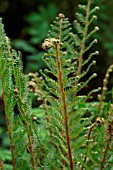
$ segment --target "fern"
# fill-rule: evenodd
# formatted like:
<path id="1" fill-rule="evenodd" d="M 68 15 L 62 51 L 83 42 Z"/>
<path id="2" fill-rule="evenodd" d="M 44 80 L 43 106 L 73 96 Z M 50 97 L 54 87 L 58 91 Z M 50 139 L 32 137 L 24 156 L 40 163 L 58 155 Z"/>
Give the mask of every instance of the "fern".
<path id="1" fill-rule="evenodd" d="M 92 23 L 96 18 L 95 13 L 98 7 L 92 7 L 93 0 L 87 0 L 87 4 L 79 5 L 79 13 L 76 13 L 76 19 L 74 22 L 74 31 L 68 19 L 61 12 L 53 23 L 48 33 L 47 38 L 42 45 L 43 48 L 48 51 L 43 57 L 44 62 L 48 65 L 46 70 L 40 70 L 40 73 L 29 73 L 28 75 L 24 75 L 22 65 L 21 54 L 10 47 L 10 42 L 4 31 L 2 23 L 0 20 L 0 76 L 2 80 L 3 97 L 5 105 L 5 114 L 10 143 L 10 147 L 12 162 L 12 167 L 14 170 L 19 169 L 30 169 L 39 170 L 43 169 L 50 170 L 52 169 L 57 170 L 61 169 L 70 170 L 78 169 L 83 170 L 94 169 L 111 169 L 112 165 L 112 152 L 113 120 L 112 116 L 113 108 L 112 103 L 107 103 L 104 101 L 107 88 L 108 80 L 110 74 L 113 70 L 113 66 L 110 66 L 107 71 L 103 84 L 102 93 L 99 98 L 98 106 L 87 104 L 87 100 L 91 99 L 93 94 L 98 92 L 101 88 L 95 89 L 85 94 L 83 89 L 88 87 L 88 83 L 97 76 L 95 73 L 88 77 L 86 81 L 83 80 L 89 72 L 92 66 L 96 64 L 96 61 L 92 61 L 93 55 L 98 55 L 98 51 L 92 52 L 85 60 L 84 57 L 97 41 L 96 39 L 90 41 L 91 36 L 97 31 L 99 27 L 91 28 Z M 39 108 L 33 109 L 32 106 L 30 91 L 34 94 L 41 103 Z M 4 169 L 4 165 L 2 155 L 0 158 L 0 165 L 1 169 Z M 15 105 L 19 111 L 18 116 L 14 112 Z M 84 65 L 86 66 L 86 70 L 83 69 Z M 96 112 L 91 113 L 91 109 Z M 82 95 L 80 95 L 81 89 L 82 91 Z"/>
<path id="2" fill-rule="evenodd" d="M 20 161 L 18 163 L 18 160 L 20 160 L 25 164 L 27 165 L 29 161 L 29 156 L 27 156 L 26 158 L 28 157 L 28 160 L 23 158 L 22 154 L 23 155 L 26 151 L 29 144 L 31 159 L 32 165 L 36 170 L 36 166 L 33 148 L 33 139 L 32 141 L 33 133 L 33 128 L 31 127 L 32 123 L 31 116 L 31 101 L 27 98 L 29 97 L 29 93 L 27 85 L 27 81 L 26 76 L 23 75 L 22 70 L 22 65 L 21 61 L 20 54 L 15 51 L 10 49 L 9 41 L 5 34 L 3 30 L 3 26 L 1 24 L 1 34 L 2 32 L 1 39 L 0 43 L 1 42 L 0 46 L 1 52 L 1 65 L 0 63 L 1 68 L 1 72 L 3 91 L 4 100 L 5 106 L 6 122 L 8 130 L 10 142 L 10 146 L 12 158 L 13 170 L 17 167 L 19 167 Z M 15 118 L 16 115 L 14 115 L 14 109 L 15 105 L 17 105 L 19 109 L 20 114 L 19 118 Z M 24 139 L 25 141 L 24 136 L 27 135 L 28 141 L 25 145 Z M 19 125 L 19 123 L 21 125 L 21 129 Z M 20 136 L 21 138 L 21 143 L 20 140 Z"/>
<path id="3" fill-rule="evenodd" d="M 79 102 L 84 102 L 88 96 L 76 96 L 79 91 L 84 87 L 87 86 L 88 82 L 95 76 L 95 74 L 90 77 L 86 82 L 81 82 L 80 79 L 87 73 L 94 62 L 90 64 L 86 71 L 82 73 L 81 71 L 82 67 L 82 63 L 84 63 L 83 58 L 83 54 L 91 47 L 95 40 L 86 47 L 86 43 L 88 31 L 88 26 L 90 22 L 90 9 L 91 3 L 89 0 L 88 3 L 85 7 L 86 15 L 84 18 L 84 23 L 80 20 L 82 13 L 79 15 L 77 12 L 78 20 L 76 22 L 77 36 L 71 32 L 70 33 L 71 28 L 69 28 L 70 24 L 67 18 L 65 18 L 63 14 L 59 14 L 59 17 L 57 17 L 55 23 L 54 21 L 55 27 L 53 24 L 48 36 L 52 44 L 51 39 L 55 38 L 52 46 L 44 58 L 44 61 L 47 63 L 49 70 L 45 72 L 48 74 L 42 73 L 46 80 L 46 89 L 51 95 L 52 90 L 53 96 L 49 97 L 45 96 L 50 104 L 56 111 L 51 111 L 52 115 L 48 115 L 55 121 L 50 124 L 55 124 L 54 135 L 52 133 L 52 141 L 56 144 L 60 154 L 61 158 L 60 163 L 61 161 L 61 168 L 65 167 L 68 169 L 73 169 L 76 165 L 76 160 L 75 156 L 78 148 L 82 146 L 86 143 L 86 138 L 82 135 L 86 133 L 85 126 L 85 118 L 83 121 L 81 117 L 86 113 L 86 110 L 78 108 L 78 112 L 74 110 L 74 106 L 81 104 L 75 100 L 79 97 Z M 50 72 L 55 78 L 55 82 L 48 77 Z M 76 63 L 75 63 L 74 59 L 75 57 L 77 62 L 78 68 L 74 67 Z M 75 114 L 78 118 L 78 122 L 74 122 Z M 76 44 L 77 46 L 77 57 L 75 54 L 75 49 Z M 42 46 L 46 48 L 47 39 Z M 75 44 L 70 42 L 73 42 L 73 38 L 76 40 Z M 51 97 L 54 102 L 54 105 L 52 101 L 51 101 Z M 78 36 L 78 40 L 74 38 Z M 76 75 L 77 75 L 73 77 L 70 75 Z M 67 62 L 69 59 L 69 65 Z M 70 53 L 70 48 L 72 53 Z"/>

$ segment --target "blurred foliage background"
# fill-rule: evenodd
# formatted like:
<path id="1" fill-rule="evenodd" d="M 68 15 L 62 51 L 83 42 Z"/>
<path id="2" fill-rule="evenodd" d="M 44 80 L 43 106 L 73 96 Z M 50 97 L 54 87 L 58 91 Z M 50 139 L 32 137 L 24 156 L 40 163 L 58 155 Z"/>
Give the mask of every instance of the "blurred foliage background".
<path id="1" fill-rule="evenodd" d="M 12 40 L 12 47 L 22 52 L 24 71 L 27 75 L 28 72 L 37 72 L 40 68 L 44 68 L 46 67 L 44 63 L 41 58 L 45 52 L 42 48 L 42 43 L 46 37 L 50 25 L 57 15 L 61 12 L 65 14 L 65 16 L 69 18 L 72 25 L 75 18 L 75 14 L 77 11 L 77 5 L 80 3 L 84 3 L 85 0 L 57 0 L 0 0 L 0 15 L 3 19 L 3 22 L 7 36 Z M 97 72 L 98 76 L 95 80 L 90 83 L 90 88 L 92 89 L 99 86 L 102 86 L 102 81 L 104 77 L 106 71 L 109 65 L 113 63 L 113 24 L 112 20 L 113 16 L 113 0 L 95 0 L 96 6 L 99 6 L 100 9 L 97 14 L 98 18 L 94 24 L 100 28 L 98 33 L 94 36 L 98 39 L 98 44 L 91 50 L 99 50 L 100 55 L 95 57 L 97 64 L 90 73 Z M 6 149 L 9 148 L 8 136 L 6 130 L 5 121 L 5 117 L 0 115 L 0 146 L 5 150 L 0 149 L 2 156 L 6 162 L 7 169 L 11 169 L 10 162 L 11 160 L 10 151 Z M 3 101 L 0 97 L 0 114 L 4 115 L 3 106 Z M 111 90 L 113 85 L 113 81 L 112 74 L 110 79 L 109 88 L 108 86 L 109 91 Z M 0 94 L 2 93 L 1 84 L 0 85 Z M 108 94 L 108 100 L 110 99 Z"/>

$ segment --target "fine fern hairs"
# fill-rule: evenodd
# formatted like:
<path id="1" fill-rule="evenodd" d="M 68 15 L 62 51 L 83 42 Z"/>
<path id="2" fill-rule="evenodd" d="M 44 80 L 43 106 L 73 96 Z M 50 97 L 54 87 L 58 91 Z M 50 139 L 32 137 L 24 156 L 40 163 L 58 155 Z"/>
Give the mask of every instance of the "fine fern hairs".
<path id="1" fill-rule="evenodd" d="M 47 69 L 43 70 L 40 70 L 40 73 L 29 73 L 29 75 L 24 75 L 22 65 L 21 54 L 12 49 L 11 49 L 9 40 L 5 33 L 1 19 L 0 22 L 0 77 L 2 81 L 3 96 L 4 102 L 6 121 L 9 136 L 11 156 L 12 161 L 8 164 L 12 165 L 11 169 L 16 170 L 28 170 L 26 169 L 35 170 L 82 170 L 112 170 L 113 162 L 113 116 L 112 117 L 113 109 L 113 104 L 104 102 L 108 79 L 113 69 L 113 64 L 108 69 L 103 84 L 102 93 L 99 97 L 99 102 L 95 105 L 94 103 L 90 104 L 86 101 L 92 97 L 92 94 L 101 90 L 100 88 L 92 90 L 86 96 L 85 94 L 79 95 L 79 93 L 84 87 L 88 87 L 88 83 L 97 76 L 95 73 L 88 78 L 85 82 L 82 82 L 82 78 L 86 76 L 92 66 L 96 64 L 96 61 L 92 60 L 94 55 L 98 55 L 98 51 L 91 53 L 84 61 L 83 57 L 86 52 L 98 41 L 95 39 L 90 42 L 90 38 L 98 29 L 97 25 L 92 31 L 90 27 L 96 18 L 95 13 L 98 7 L 94 7 L 92 0 L 87 0 L 86 4 L 78 6 L 80 12 L 76 14 L 77 20 L 74 21 L 74 32 L 73 32 L 68 18 L 66 18 L 61 12 L 54 22 L 42 46 L 48 52 L 44 55 L 43 59 L 47 65 Z M 39 108 L 31 108 L 32 104 L 31 99 L 30 92 L 31 90 L 41 103 Z M 6 160 L 3 159 L 2 154 L 0 154 L 0 167 L 2 170 L 6 169 L 10 169 Z M 14 115 L 14 107 L 18 105 L 19 115 Z M 82 66 L 88 65 L 86 70 L 82 71 Z M 0 147 L 0 152 L 3 151 Z M 41 74 L 42 77 L 38 76 Z"/>

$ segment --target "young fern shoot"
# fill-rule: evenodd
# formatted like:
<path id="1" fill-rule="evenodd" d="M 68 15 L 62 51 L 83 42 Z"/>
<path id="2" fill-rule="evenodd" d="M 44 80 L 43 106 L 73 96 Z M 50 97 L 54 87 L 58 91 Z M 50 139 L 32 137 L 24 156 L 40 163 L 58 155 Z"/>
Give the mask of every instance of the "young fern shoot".
<path id="1" fill-rule="evenodd" d="M 91 54 L 88 59 L 87 58 L 84 62 L 83 57 L 84 53 L 98 40 L 95 40 L 88 45 L 90 46 L 86 46 L 86 42 L 89 34 L 93 34 L 97 29 L 89 33 L 88 32 L 88 28 L 92 19 L 91 15 L 96 9 L 92 11 L 91 8 L 91 1 L 89 0 L 86 6 L 80 5 L 80 9 L 84 8 L 84 10 L 86 13 L 85 19 L 81 21 L 80 18 L 83 14 L 77 14 L 78 20 L 76 24 L 78 39 L 75 38 L 77 37 L 74 33 L 70 32 L 72 29 L 70 26 L 69 20 L 62 14 L 60 13 L 53 25 L 51 25 L 51 31 L 49 31 L 48 38 L 44 42 L 42 46 L 45 50 L 48 50 L 48 54 L 45 55 L 43 59 L 46 63 L 48 67 L 44 72 L 40 71 L 45 78 L 45 87 L 48 92 L 48 96 L 45 95 L 49 104 L 50 110 L 53 110 L 47 115 L 52 118 L 51 120 L 50 127 L 51 125 L 55 126 L 51 139 L 59 151 L 59 157 L 61 157 L 61 162 L 59 159 L 60 165 L 57 164 L 58 167 L 63 168 L 72 169 L 77 168 L 77 164 L 78 148 L 82 147 L 87 141 L 83 134 L 86 133 L 85 125 L 87 128 L 88 124 L 92 124 L 87 117 L 87 122 L 82 117 L 86 112 L 87 108 L 82 108 L 78 107 L 82 102 L 84 102 L 89 98 L 90 98 L 93 92 L 97 92 L 99 89 L 94 90 L 86 96 L 85 95 L 81 96 L 77 95 L 78 92 L 86 86 L 87 86 L 89 81 L 97 75 L 93 74 L 86 82 L 80 82 L 80 79 L 84 77 L 87 73 L 92 65 L 96 64 L 94 61 L 90 64 L 85 72 L 82 72 L 82 66 L 88 62 L 89 62 L 93 55 L 98 53 L 96 52 Z M 81 162 L 82 166 L 87 166 L 82 160 Z M 78 110 L 75 109 L 77 106 Z"/>

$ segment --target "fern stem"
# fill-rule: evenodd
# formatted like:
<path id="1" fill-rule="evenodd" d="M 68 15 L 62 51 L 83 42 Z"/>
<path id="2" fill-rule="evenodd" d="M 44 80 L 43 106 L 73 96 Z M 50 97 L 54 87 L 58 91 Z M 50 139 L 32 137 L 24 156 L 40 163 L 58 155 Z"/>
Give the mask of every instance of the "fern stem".
<path id="1" fill-rule="evenodd" d="M 103 81 L 103 85 L 102 92 L 99 98 L 99 103 L 98 110 L 98 114 L 100 114 L 104 106 L 103 102 L 104 102 L 105 97 L 105 93 L 107 89 L 108 79 L 110 77 L 110 73 L 113 72 L 113 63 L 107 70 L 105 77 Z"/>
<path id="2" fill-rule="evenodd" d="M 32 137 L 29 131 L 28 132 L 28 137 L 29 143 L 29 147 L 31 154 L 31 162 L 34 169 L 34 170 L 38 170 L 38 166 L 37 168 L 35 157 L 33 148 Z M 26 127 L 29 128 L 29 125 L 27 124 L 26 123 Z"/>
<path id="3" fill-rule="evenodd" d="M 86 37 L 88 29 L 88 25 L 89 17 L 90 7 L 91 3 L 90 0 L 88 0 L 87 8 L 86 13 L 85 27 L 84 29 L 82 41 L 80 52 L 80 54 L 78 64 L 78 66 L 77 75 L 78 77 L 81 72 L 82 63 L 83 59 L 84 48 L 85 48 Z"/>
<path id="4" fill-rule="evenodd" d="M 26 114 L 26 113 L 23 106 L 23 102 L 22 98 L 18 95 L 17 96 L 21 103 L 21 108 L 22 114 L 21 115 L 25 124 L 26 129 L 29 143 L 29 147 L 31 158 L 31 163 L 33 167 L 34 170 L 38 170 L 38 167 L 37 166 L 35 157 L 33 147 L 33 138 L 30 131 L 31 131 L 31 126 L 24 117 Z"/>
<path id="5" fill-rule="evenodd" d="M 4 164 L 2 160 L 1 159 L 0 157 L 0 170 L 4 170 Z"/>
<path id="6" fill-rule="evenodd" d="M 62 23 L 64 15 L 63 14 L 59 14 L 60 20 L 60 28 L 59 39 L 60 43 L 61 42 L 62 34 Z"/>
<path id="7" fill-rule="evenodd" d="M 63 41 L 62 40 L 62 25 L 64 14 L 60 13 L 59 16 L 60 19 L 59 24 L 59 42 Z M 62 126 L 61 129 L 60 128 L 62 136 L 64 136 L 65 139 L 63 128 L 62 130 Z M 62 112 L 62 108 L 60 108 L 60 115 L 64 114 Z M 62 149 L 62 153 L 64 156 L 65 152 L 64 149 Z M 63 124 L 63 121 L 61 117 L 60 120 L 61 124 Z M 62 102 L 62 100 L 59 96 L 59 100 L 61 104 Z M 62 160 L 63 165 L 65 165 L 65 160 Z M 61 88 L 59 86 L 59 94 L 61 92 Z M 60 46 L 59 45 L 59 47 L 60 47 Z"/>
<path id="8" fill-rule="evenodd" d="M 110 132 L 110 135 L 106 145 L 105 151 L 103 155 L 102 161 L 100 166 L 100 170 L 102 170 L 104 168 L 104 164 L 106 160 L 106 156 L 109 149 L 110 141 L 111 143 L 112 134 Z"/>
<path id="9" fill-rule="evenodd" d="M 78 60 L 78 68 L 76 74 L 76 76 L 79 76 L 81 72 L 82 65 L 83 59 L 84 50 L 85 46 L 86 38 L 88 30 L 88 23 L 89 19 L 90 7 L 91 3 L 90 0 L 88 0 L 88 2 L 86 12 L 85 26 L 83 34 L 81 46 L 80 50 L 80 54 Z M 77 85 L 79 81 L 79 80 L 78 78 L 75 82 L 75 85 Z M 76 93 L 74 93 L 73 97 L 76 97 Z"/>
<path id="10" fill-rule="evenodd" d="M 61 96 L 63 97 L 61 97 L 63 108 L 63 110 L 65 118 L 66 135 L 67 144 L 69 157 L 70 165 L 70 169 L 73 170 L 74 170 L 74 166 L 72 157 L 72 153 L 70 139 L 70 135 L 68 121 L 68 115 L 66 101 L 66 95 L 64 89 L 64 84 L 62 78 L 62 71 L 60 58 L 59 53 L 59 49 L 60 47 L 59 42 L 56 42 L 55 46 L 56 50 L 56 57 L 58 65 L 58 73 L 59 77 L 58 75 L 58 80 L 60 87 Z"/>
<path id="11" fill-rule="evenodd" d="M 7 113 L 7 110 L 6 112 L 6 122 L 9 136 L 10 144 L 10 148 L 12 159 L 13 170 L 15 169 L 16 161 L 14 154 L 14 143 L 12 141 L 12 130 L 10 128 L 10 121 L 9 117 Z M 4 98 L 5 104 L 6 106 L 6 101 Z"/>
<path id="12" fill-rule="evenodd" d="M 93 127 L 94 129 L 95 123 L 93 123 L 90 127 L 89 132 L 88 130 L 87 140 L 86 147 L 88 147 L 90 137 Z M 84 160 L 84 164 L 86 162 L 87 156 L 85 156 Z M 84 166 L 82 166 L 81 169 L 82 170 L 84 169 Z"/>

